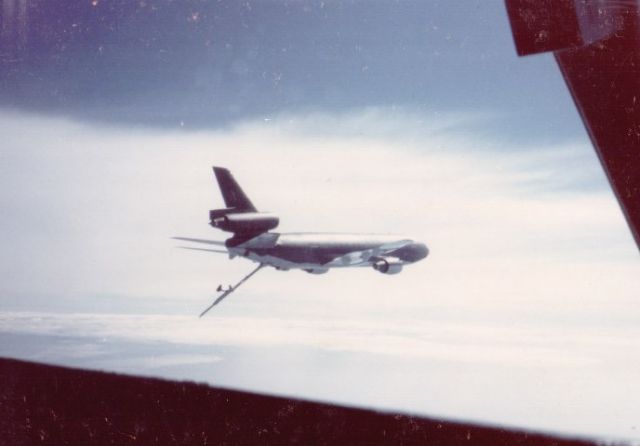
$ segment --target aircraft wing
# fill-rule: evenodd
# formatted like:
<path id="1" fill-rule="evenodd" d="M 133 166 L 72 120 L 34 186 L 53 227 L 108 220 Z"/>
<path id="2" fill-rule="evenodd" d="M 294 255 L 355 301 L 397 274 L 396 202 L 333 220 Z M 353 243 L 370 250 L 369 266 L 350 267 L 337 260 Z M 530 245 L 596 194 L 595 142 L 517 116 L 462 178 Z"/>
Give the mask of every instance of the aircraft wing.
<path id="1" fill-rule="evenodd" d="M 345 255 L 336 258 L 326 264 L 326 266 L 354 266 L 368 263 L 372 257 L 381 257 L 388 253 L 396 250 L 412 243 L 412 240 L 405 239 L 400 241 L 383 244 L 373 248 L 351 252 Z"/>
<path id="2" fill-rule="evenodd" d="M 219 246 L 226 246 L 225 242 L 223 241 L 219 241 L 200 239 L 195 238 L 177 237 L 172 237 L 172 239 L 191 242 L 207 244 Z"/>
<path id="3" fill-rule="evenodd" d="M 177 246 L 178 248 L 183 249 L 201 251 L 219 253 L 229 254 L 229 252 L 225 250 L 215 249 L 201 248 L 182 246 Z"/>

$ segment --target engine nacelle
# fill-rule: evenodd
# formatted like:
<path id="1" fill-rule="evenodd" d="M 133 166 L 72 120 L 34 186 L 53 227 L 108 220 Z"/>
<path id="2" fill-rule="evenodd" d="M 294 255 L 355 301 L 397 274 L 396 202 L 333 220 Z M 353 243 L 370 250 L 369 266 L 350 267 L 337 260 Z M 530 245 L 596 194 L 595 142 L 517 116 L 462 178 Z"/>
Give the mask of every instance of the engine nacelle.
<path id="1" fill-rule="evenodd" d="M 266 232 L 277 227 L 279 223 L 279 218 L 273 214 L 256 212 L 248 213 L 230 213 L 223 215 L 218 214 L 217 211 L 210 211 L 211 225 L 224 231 L 236 233 L 259 233 Z"/>
<path id="2" fill-rule="evenodd" d="M 381 258 L 373 263 L 373 268 L 378 271 L 384 274 L 396 274 L 402 271 L 403 265 L 402 261 L 398 259 L 392 258 Z"/>
<path id="3" fill-rule="evenodd" d="M 304 269 L 307 273 L 319 275 L 320 274 L 324 274 L 328 272 L 330 270 L 327 268 L 311 268 L 309 269 Z"/>

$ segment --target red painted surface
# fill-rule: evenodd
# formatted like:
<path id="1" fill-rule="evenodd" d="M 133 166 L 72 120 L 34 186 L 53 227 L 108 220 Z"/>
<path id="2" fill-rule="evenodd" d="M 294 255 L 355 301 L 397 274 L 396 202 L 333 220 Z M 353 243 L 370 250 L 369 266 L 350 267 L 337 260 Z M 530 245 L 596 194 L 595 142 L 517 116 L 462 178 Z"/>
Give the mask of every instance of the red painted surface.
<path id="1" fill-rule="evenodd" d="M 621 206 L 637 243 L 640 248 L 640 13 L 636 2 L 617 2 L 597 0 L 586 1 L 580 0 L 507 0 L 506 4 L 518 53 L 522 55 L 554 50 L 556 59 L 612 187 Z M 546 44 L 539 42 L 540 36 L 549 36 Z"/>
<path id="2" fill-rule="evenodd" d="M 555 438 L 544 435 L 387 413 L 377 412 L 213 388 L 205 385 L 126 376 L 56 367 L 0 358 L 0 445 L 30 444 L 73 445 L 105 444 L 130 445 L 148 444 L 239 445 L 253 444 L 268 445 L 296 444 L 303 445 L 492 445 L 537 445 L 580 446 L 594 444 L 590 442 Z"/>

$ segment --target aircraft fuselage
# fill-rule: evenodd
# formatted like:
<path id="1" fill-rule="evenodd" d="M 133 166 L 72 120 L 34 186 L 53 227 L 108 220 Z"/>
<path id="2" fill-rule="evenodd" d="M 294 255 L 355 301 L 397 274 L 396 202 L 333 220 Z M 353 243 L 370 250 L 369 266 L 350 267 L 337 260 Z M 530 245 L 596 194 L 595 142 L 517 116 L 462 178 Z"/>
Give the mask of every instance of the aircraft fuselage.
<path id="1" fill-rule="evenodd" d="M 224 288 L 219 285 L 217 291 L 221 293 L 214 302 L 201 313 L 201 317 L 214 307 L 265 266 L 270 266 L 280 270 L 300 269 L 312 274 L 322 274 L 332 268 L 361 267 L 369 266 L 383 274 L 398 274 L 406 264 L 414 263 L 426 257 L 429 251 L 425 244 L 416 242 L 411 239 L 390 235 L 320 233 L 280 233 L 271 231 L 279 225 L 279 216 L 270 213 L 259 212 L 238 184 L 228 169 L 214 166 L 213 170 L 225 203 L 225 208 L 209 210 L 210 226 L 234 235 L 224 242 L 184 237 L 173 237 L 178 240 L 217 246 L 225 245 L 226 250 L 205 248 L 181 247 L 188 249 L 228 254 L 230 258 L 243 257 L 258 263 L 258 266 L 235 285 Z"/>
<path id="2" fill-rule="evenodd" d="M 425 244 L 417 243 L 410 239 L 389 235 L 310 233 L 284 233 L 266 232 L 239 244 L 227 243 L 227 248 L 231 255 L 245 257 L 258 263 L 266 264 L 282 270 L 293 269 L 302 269 L 314 273 L 326 272 L 329 268 L 363 266 L 371 266 L 382 259 L 393 259 L 398 266 L 413 263 L 426 257 L 429 253 Z"/>

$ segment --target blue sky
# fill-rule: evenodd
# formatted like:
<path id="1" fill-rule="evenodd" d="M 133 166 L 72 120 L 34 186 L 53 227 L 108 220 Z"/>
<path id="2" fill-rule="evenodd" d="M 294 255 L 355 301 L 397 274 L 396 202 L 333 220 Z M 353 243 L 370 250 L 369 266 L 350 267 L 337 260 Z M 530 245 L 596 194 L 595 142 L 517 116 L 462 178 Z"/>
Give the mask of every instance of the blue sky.
<path id="1" fill-rule="evenodd" d="M 24 51 L 6 51 L 1 87 L 6 105 L 82 118 L 173 127 L 180 126 L 218 128 L 240 119 L 259 118 L 283 112 L 341 111 L 370 106 L 413 106 L 432 112 L 471 110 L 505 112 L 492 133 L 543 138 L 550 141 L 583 134 L 561 78 L 549 56 L 516 59 L 505 10 L 501 1 L 362 2 L 358 1 L 324 2 L 215 2 L 158 0 L 138 3 L 66 2 L 63 8 L 40 1 L 32 1 L 28 16 L 29 32 Z"/>
<path id="2" fill-rule="evenodd" d="M 517 59 L 502 2 L 428 2 L 224 3 L 158 1 L 142 6 L 68 3 L 68 11 L 50 11 L 45 3 L 31 2 L 27 50 L 8 48 L 15 58 L 2 58 L 0 175 L 2 303 L 0 355 L 61 364 L 207 382 L 215 385 L 565 433 L 637 439 L 638 351 L 637 250 L 551 56 Z M 335 271 L 323 276 L 264 270 L 204 320 L 195 317 L 209 302 L 218 283 L 234 282 L 252 268 L 246 261 L 175 249 L 172 235 L 223 239 L 207 225 L 207 211 L 222 204 L 209 167 L 213 164 L 229 166 L 258 208 L 280 214 L 282 231 L 311 231 L 404 233 L 429 244 L 431 257 L 393 277 L 370 270 Z"/>

